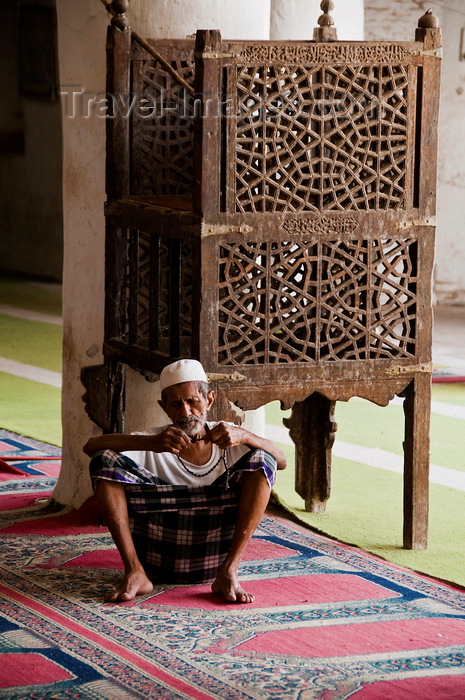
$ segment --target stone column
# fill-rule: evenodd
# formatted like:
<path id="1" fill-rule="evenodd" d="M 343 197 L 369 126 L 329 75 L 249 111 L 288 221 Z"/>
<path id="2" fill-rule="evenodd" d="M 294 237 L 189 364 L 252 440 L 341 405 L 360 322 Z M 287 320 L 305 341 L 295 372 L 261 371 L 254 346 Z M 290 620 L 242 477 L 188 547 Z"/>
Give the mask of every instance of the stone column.
<path id="1" fill-rule="evenodd" d="M 277 40 L 293 39 L 298 40 L 313 39 L 313 29 L 318 26 L 318 18 L 322 13 L 319 0 L 271 0 L 270 38 Z M 364 0 L 333 0 L 334 8 L 330 13 L 334 20 L 334 25 L 337 30 L 338 40 L 362 40 L 364 35 Z"/>
<path id="2" fill-rule="evenodd" d="M 254 39 L 261 40 L 269 38 L 270 9 L 270 0 L 236 0 L 232 2 L 225 0 L 149 0 L 131 0 L 128 15 L 130 23 L 138 33 L 155 38 L 172 37 L 182 38 L 194 34 L 197 29 L 219 29 L 222 37 L 228 39 Z"/>
<path id="3" fill-rule="evenodd" d="M 82 399 L 84 389 L 80 381 L 81 366 L 102 362 L 101 350 L 103 339 L 104 226 L 103 205 L 105 200 L 104 157 L 105 121 L 96 117 L 93 108 L 93 96 L 105 93 L 105 38 L 108 19 L 104 8 L 94 0 L 82 0 L 78 3 L 71 3 L 67 0 L 57 0 L 59 64 L 59 79 L 62 95 L 63 183 L 63 217 L 64 239 L 63 280 L 63 385 L 62 395 L 63 465 L 54 496 L 58 502 L 78 507 L 91 493 L 87 459 L 81 448 L 95 427 L 87 417 Z"/>
<path id="4" fill-rule="evenodd" d="M 465 227 L 465 121 L 463 117 L 465 102 L 465 25 L 463 0 L 451 0 L 446 3 L 432 3 L 433 13 L 438 16 L 443 38 L 443 50 L 439 123 L 436 253 L 433 290 L 435 302 L 439 304 L 465 305 L 465 286 L 463 272 L 465 265 L 465 239 L 462 233 Z M 418 20 L 428 6 L 421 3 L 407 3 L 403 0 L 369 0 L 366 12 L 366 40 L 396 40 L 407 41 L 413 39 Z"/>
<path id="5" fill-rule="evenodd" d="M 98 434 L 99 430 L 86 415 L 82 398 L 84 391 L 80 378 L 81 367 L 102 363 L 104 307 L 104 247 L 105 119 L 98 115 L 97 101 L 105 94 L 105 53 L 106 31 L 109 19 L 103 5 L 96 0 L 82 0 L 78 3 L 67 0 L 57 0 L 60 81 L 62 98 L 64 237 L 63 290 L 63 385 L 62 408 L 63 436 L 63 464 L 59 480 L 53 495 L 57 502 L 79 507 L 91 493 L 87 458 L 82 451 L 82 446 L 91 434 Z M 128 14 L 129 23 L 143 37 L 183 37 L 194 33 L 199 28 L 218 28 L 225 38 L 267 39 L 269 34 L 270 0 L 235 0 L 234 4 L 226 0 L 131 0 Z M 150 384 L 137 373 L 129 371 L 127 382 L 127 431 L 163 423 L 165 419 L 157 405 L 158 384 Z"/>
<path id="6" fill-rule="evenodd" d="M 465 121 L 464 117 L 465 101 L 465 26 L 464 3 L 460 0 L 451 0 L 446 7 L 441 8 L 440 23 L 443 39 L 443 51 L 439 123 L 437 214 L 437 227 L 434 292 L 438 304 L 465 305 L 465 238 L 463 234 L 465 227 Z"/>

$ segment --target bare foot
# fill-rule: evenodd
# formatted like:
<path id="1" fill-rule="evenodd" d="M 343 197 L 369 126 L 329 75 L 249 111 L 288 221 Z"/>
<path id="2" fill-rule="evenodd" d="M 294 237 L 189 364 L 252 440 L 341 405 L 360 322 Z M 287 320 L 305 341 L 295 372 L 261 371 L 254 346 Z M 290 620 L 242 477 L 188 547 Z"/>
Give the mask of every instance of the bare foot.
<path id="1" fill-rule="evenodd" d="M 211 587 L 212 591 L 223 596 L 228 602 L 251 603 L 256 599 L 254 595 L 245 591 L 240 584 L 238 578 L 237 573 L 233 572 L 225 572 L 220 569 Z"/>
<path id="2" fill-rule="evenodd" d="M 146 575 L 144 569 L 127 573 L 119 586 L 112 592 L 105 596 L 105 602 L 124 602 L 132 600 L 138 595 L 150 593 L 153 589 L 153 585 Z"/>

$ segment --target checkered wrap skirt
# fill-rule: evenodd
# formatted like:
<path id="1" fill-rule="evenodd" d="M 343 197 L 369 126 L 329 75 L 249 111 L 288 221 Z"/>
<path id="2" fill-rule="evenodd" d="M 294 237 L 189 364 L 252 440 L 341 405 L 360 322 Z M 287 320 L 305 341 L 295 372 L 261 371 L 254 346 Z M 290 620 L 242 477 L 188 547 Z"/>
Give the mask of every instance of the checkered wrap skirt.
<path id="1" fill-rule="evenodd" d="M 210 485 L 200 486 L 174 485 L 168 484 L 135 463 L 128 457 L 106 449 L 94 455 L 89 466 L 94 489 L 97 479 L 103 479 L 119 482 L 124 485 L 130 519 L 130 527 L 137 554 L 147 574 L 151 579 L 169 583 L 203 583 L 213 580 L 228 551 L 235 527 L 241 478 L 244 473 L 261 469 L 267 479 L 271 490 L 276 476 L 276 460 L 272 455 L 262 450 L 253 450 L 245 455 L 225 473 Z"/>

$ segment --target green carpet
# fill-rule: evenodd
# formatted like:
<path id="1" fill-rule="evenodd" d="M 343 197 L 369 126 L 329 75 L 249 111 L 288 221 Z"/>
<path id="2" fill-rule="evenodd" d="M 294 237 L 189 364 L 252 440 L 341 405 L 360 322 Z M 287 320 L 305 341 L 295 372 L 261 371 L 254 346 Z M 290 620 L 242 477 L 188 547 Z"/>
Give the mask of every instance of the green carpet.
<path id="1" fill-rule="evenodd" d="M 18 279 L 6 277 L 0 277 L 0 303 L 5 304 L 32 311 L 50 314 L 60 317 L 62 308 L 62 299 L 60 285 Z"/>
<path id="2" fill-rule="evenodd" d="M 59 446 L 61 445 L 61 389 L 40 382 L 11 375 L 0 371 L 0 427 L 30 437 Z M 61 373 L 62 330 L 60 326 L 49 323 L 28 320 L 0 312 L 0 357 L 27 365 Z M 0 303 L 15 308 L 60 317 L 61 311 L 61 290 L 59 285 L 45 284 L 6 278 L 0 278 Z"/>
<path id="3" fill-rule="evenodd" d="M 58 372 L 62 371 L 61 356 L 62 329 L 60 326 L 17 318 L 0 313 L 0 357 L 11 359 L 15 361 Z"/>
<path id="4" fill-rule="evenodd" d="M 294 449 L 286 444 L 281 444 L 288 457 L 288 469 L 279 473 L 274 492 L 277 501 L 300 520 L 320 532 L 373 553 L 394 563 L 465 586 L 465 567 L 463 557 L 465 546 L 465 529 L 463 521 L 465 510 L 465 491 L 432 483 L 430 487 L 430 517 L 428 550 L 422 551 L 411 551 L 402 549 L 402 475 L 349 460 L 333 455 L 331 496 L 324 515 L 305 512 L 303 500 L 294 492 Z M 402 456 L 403 415 L 401 406 L 392 404 L 384 408 L 356 399 L 347 403 L 339 402 L 336 408 L 337 440 L 365 447 L 375 447 Z M 465 472 L 464 421 L 432 413 L 431 426 L 431 463 L 461 472 Z M 465 407 L 465 385 L 433 385 L 433 401 Z M 277 403 L 267 406 L 267 424 L 279 426 L 284 415 Z"/>
<path id="5" fill-rule="evenodd" d="M 56 446 L 61 446 L 62 437 L 61 426 L 61 389 L 0 372 L 0 427 L 17 433 L 23 436 L 40 440 Z"/>

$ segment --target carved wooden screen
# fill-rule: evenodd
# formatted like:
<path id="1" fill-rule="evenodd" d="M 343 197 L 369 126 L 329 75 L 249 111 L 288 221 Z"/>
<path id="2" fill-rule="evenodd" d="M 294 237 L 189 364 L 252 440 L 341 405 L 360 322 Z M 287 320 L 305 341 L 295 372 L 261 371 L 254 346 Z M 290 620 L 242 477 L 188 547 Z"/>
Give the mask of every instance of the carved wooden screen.
<path id="1" fill-rule="evenodd" d="M 396 395 L 405 395 L 404 545 L 418 547 L 426 545 L 431 337 L 431 283 L 434 252 L 437 124 L 441 33 L 433 15 L 427 12 L 420 20 L 415 42 L 222 42 L 218 31 L 199 30 L 194 48 L 192 40 L 150 40 L 150 50 L 123 25 L 109 31 L 108 91 L 122 97 L 121 108 L 107 122 L 107 154 L 105 362 L 113 368 L 125 363 L 155 378 L 169 361 L 192 356 L 202 361 L 217 389 L 216 409 L 223 419 L 232 403 L 247 411 L 279 398 L 283 407 L 292 407 L 291 434 L 298 436 L 296 455 L 297 488 L 309 509 L 322 510 L 329 495 L 330 448 L 335 432 L 331 403 L 359 395 L 384 406 Z M 153 59 L 153 46 L 163 55 L 163 61 Z M 113 428 L 112 403 L 108 409 L 108 425 Z"/>
<path id="2" fill-rule="evenodd" d="M 247 411 L 276 399 L 293 412 L 286 424 L 296 444 L 296 487 L 308 510 L 322 512 L 329 495 L 334 402 L 358 395 L 385 406 L 395 395 L 405 396 L 404 473 L 404 547 L 424 548 L 427 540 L 431 334 L 431 283 L 434 250 L 436 151 L 441 30 L 431 12 L 420 18 L 415 42 L 334 42 L 324 0 L 318 42 L 223 42 L 217 31 L 201 30 L 193 40 L 142 40 L 130 31 L 118 11 L 108 35 L 108 91 L 114 98 L 114 111 L 107 120 L 106 293 L 104 357 L 109 373 L 104 390 L 89 400 L 100 417 L 107 401 L 102 427 L 122 430 L 124 363 L 155 379 L 167 363 L 180 357 L 195 357 L 203 363 L 217 392 L 216 417 L 224 420 L 233 404 Z M 101 367 L 86 375 L 102 380 Z"/>
<path id="3" fill-rule="evenodd" d="M 318 242 L 300 237 L 291 240 L 223 245 L 220 249 L 218 361 L 220 365 L 345 361 L 350 360 L 415 359 L 415 329 L 417 286 L 416 268 L 417 244 L 414 238 L 399 240 L 392 239 L 376 240 L 353 239 Z"/>
<path id="4" fill-rule="evenodd" d="M 286 44 L 222 42 L 224 59 L 222 120 L 225 137 L 220 198 L 222 212 L 218 232 L 217 273 L 218 343 L 216 359 L 217 366 L 312 365 L 343 363 L 346 371 L 354 360 L 408 364 L 427 361 L 426 343 L 418 344 L 418 308 L 425 309 L 433 253 L 434 219 L 428 215 L 429 201 L 420 202 L 420 175 L 425 169 L 421 156 L 420 136 L 436 102 L 424 86 L 422 43 L 318 44 L 303 42 Z"/>
<path id="5" fill-rule="evenodd" d="M 369 211 L 406 209 L 412 205 L 412 171 L 414 138 L 409 130 L 415 124 L 417 69 L 404 46 L 378 44 L 369 46 L 256 46 L 244 48 L 238 52 L 239 63 L 236 68 L 237 118 L 235 142 L 235 212 Z"/>
<path id="6" fill-rule="evenodd" d="M 110 153 L 115 144 L 118 148 L 113 161 L 107 168 L 107 267 L 106 354 L 118 358 L 146 373 L 156 369 L 156 363 L 172 356 L 192 356 L 196 347 L 192 325 L 194 301 L 198 305 L 198 299 L 194 292 L 193 268 L 200 269 L 198 239 L 180 234 L 180 224 L 191 225 L 192 219 L 194 131 L 193 104 L 190 92 L 176 80 L 164 64 L 153 57 L 133 38 L 116 33 L 113 37 L 116 43 L 114 73 L 125 88 L 119 91 L 115 126 L 111 122 L 107 148 Z M 149 42 L 187 85 L 192 85 L 194 74 L 194 40 L 153 40 Z M 115 197 L 113 191 L 121 181 L 123 185 Z"/>
<path id="7" fill-rule="evenodd" d="M 130 118 L 131 130 L 131 195 L 187 195 L 192 198 L 193 182 L 193 102 L 185 87 L 179 84 L 161 63 L 150 57 L 142 47 L 133 41 L 130 78 L 131 86 Z M 194 40 L 158 40 L 152 42 L 173 68 L 187 83 L 194 84 Z"/>
<path id="8" fill-rule="evenodd" d="M 121 329 L 120 343 L 153 354 L 168 357 L 172 354 L 192 355 L 192 324 L 193 278 L 193 261 L 198 259 L 191 240 L 181 240 L 177 238 L 135 229 L 127 229 L 125 242 L 127 262 L 122 291 L 122 317 L 125 321 L 125 326 Z M 180 290 L 176 294 L 171 290 Z"/>
<path id="9" fill-rule="evenodd" d="M 395 43 L 222 42 L 217 32 L 217 45 L 206 47 L 188 40 L 150 42 L 184 81 L 196 83 L 194 99 L 169 71 L 136 42 L 130 42 L 126 104 L 130 106 L 129 119 L 120 118 L 116 141 L 127 138 L 127 185 L 112 195 L 113 173 L 110 167 L 107 216 L 113 248 L 107 252 L 117 271 L 114 283 L 110 274 L 108 298 L 118 298 L 118 305 L 108 306 L 106 341 L 111 353 L 144 370 L 159 371 L 168 359 L 196 355 L 214 372 L 228 372 L 239 366 L 250 383 L 262 382 L 261 371 L 266 368 L 267 383 L 277 385 L 272 397 L 282 396 L 283 384 L 298 380 L 304 392 L 309 379 L 330 382 L 335 365 L 348 382 L 360 376 L 360 362 L 371 378 L 385 378 L 388 366 L 407 367 L 430 361 L 430 290 L 434 235 L 434 170 L 427 161 L 434 159 L 437 109 L 437 74 L 434 51 L 426 51 L 423 41 Z"/>

